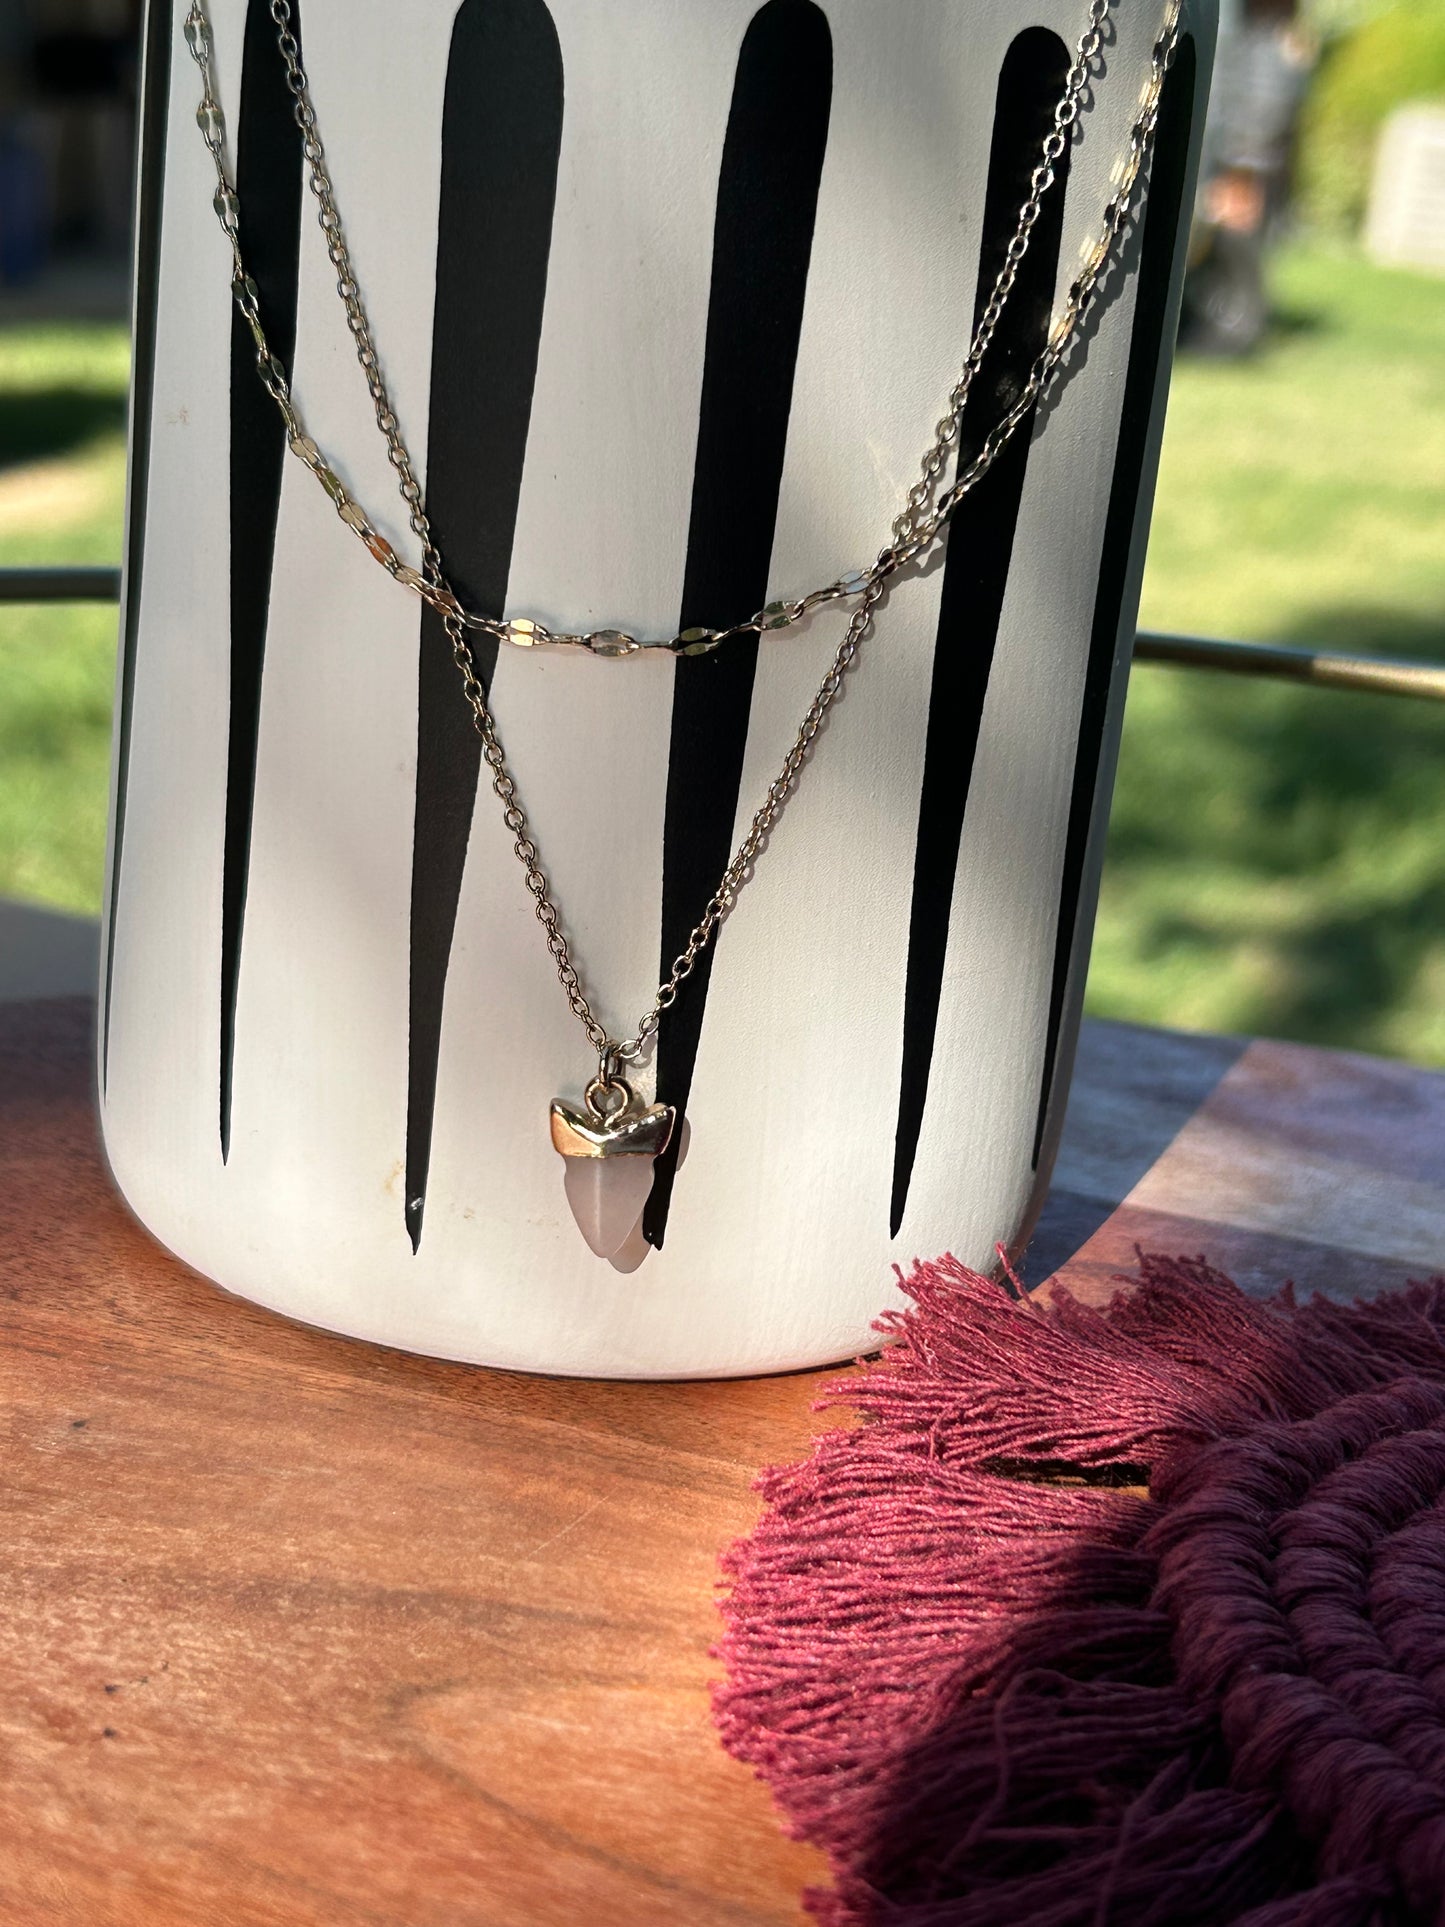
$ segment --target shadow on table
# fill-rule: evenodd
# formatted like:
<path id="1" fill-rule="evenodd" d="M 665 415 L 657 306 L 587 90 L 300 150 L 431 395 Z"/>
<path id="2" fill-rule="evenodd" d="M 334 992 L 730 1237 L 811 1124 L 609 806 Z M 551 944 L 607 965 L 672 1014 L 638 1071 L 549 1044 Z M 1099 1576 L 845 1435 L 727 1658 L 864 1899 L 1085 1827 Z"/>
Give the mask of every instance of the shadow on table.
<path id="1" fill-rule="evenodd" d="M 1099 1230 L 1200 1109 L 1248 1046 L 1245 1039 L 1136 1030 L 1133 1026 L 1093 1021 L 1083 1027 L 1061 1145 L 1051 1187 L 1018 1269 L 1028 1288 L 1035 1289 L 1062 1267 Z"/>

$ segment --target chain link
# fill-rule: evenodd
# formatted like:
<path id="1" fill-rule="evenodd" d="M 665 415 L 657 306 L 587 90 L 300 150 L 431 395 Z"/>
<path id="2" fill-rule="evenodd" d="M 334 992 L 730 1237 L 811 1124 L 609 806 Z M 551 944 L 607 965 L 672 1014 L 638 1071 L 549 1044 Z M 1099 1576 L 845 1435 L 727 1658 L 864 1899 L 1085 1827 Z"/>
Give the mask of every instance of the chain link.
<path id="1" fill-rule="evenodd" d="M 287 0 L 271 0 L 270 10 L 302 140 L 310 190 L 319 204 L 318 220 L 337 279 L 337 289 L 371 397 L 376 418 L 408 512 L 411 528 L 422 543 L 423 563 L 429 579 L 439 582 L 443 570 L 423 504 L 423 496 L 388 392 L 338 210 L 297 39 L 292 29 L 292 12 Z"/>
<path id="2" fill-rule="evenodd" d="M 508 766 L 484 686 L 477 674 L 465 626 L 453 614 L 443 619 L 491 779 L 491 786 L 503 805 L 503 821 L 514 836 L 514 847 L 568 1003 L 599 1056 L 599 1081 L 609 1086 L 620 1064 L 637 1062 L 725 916 L 729 913 L 779 814 L 799 780 L 808 755 L 827 714 L 842 689 L 844 678 L 871 626 L 875 609 L 886 591 L 881 577 L 865 592 L 780 769 L 716 889 L 631 1038 L 615 1041 L 593 1010 L 573 962 L 554 897 Z"/>
<path id="3" fill-rule="evenodd" d="M 1091 0 L 1087 24 L 1079 40 L 1040 160 L 1031 177 L 1029 192 L 971 341 L 960 376 L 948 395 L 948 413 L 936 424 L 935 439 L 922 458 L 920 478 L 909 491 L 903 509 L 892 525 L 894 544 L 907 545 L 925 525 L 937 484 L 958 436 L 975 377 L 992 344 L 1025 257 L 1034 228 L 1041 216 L 1044 199 L 1057 180 L 1057 166 L 1067 149 L 1095 63 L 1101 51 L 1111 0 Z"/>
<path id="4" fill-rule="evenodd" d="M 239 239 L 240 207 L 226 155 L 226 128 L 214 85 L 210 27 L 203 0 L 192 0 L 184 24 L 185 41 L 203 76 L 197 120 L 216 170 L 215 212 L 232 250 L 234 299 L 255 343 L 257 373 L 282 414 L 290 450 L 314 472 L 344 521 L 390 574 L 440 613 L 491 779 L 564 993 L 598 1058 L 600 1087 L 610 1088 L 625 1063 L 637 1063 L 736 899 L 801 773 L 894 574 L 933 546 L 963 497 L 977 486 L 1058 374 L 1122 239 L 1153 140 L 1166 76 L 1179 38 L 1182 0 L 1169 0 L 1136 120 L 1099 235 L 1019 395 L 940 497 L 938 490 L 979 370 L 996 335 L 1048 192 L 1054 187 L 1100 53 L 1113 0 L 1093 1 L 1012 237 L 918 476 L 892 526 L 892 540 L 870 565 L 791 601 L 777 601 L 726 630 L 695 628 L 653 643 L 616 629 L 564 635 L 536 622 L 467 611 L 448 582 L 377 352 L 337 206 L 288 0 L 269 0 L 311 189 L 343 308 L 412 530 L 421 544 L 422 570 L 407 565 L 370 521 L 307 431 L 294 405 L 287 369 L 268 347 L 256 284 L 246 270 Z M 787 629 L 824 604 L 857 598 L 845 634 L 772 784 L 700 918 L 630 1039 L 614 1040 L 587 997 L 473 658 L 469 630 L 522 646 L 565 645 L 616 658 L 657 650 L 685 656 L 708 652 L 729 639 Z"/>
<path id="5" fill-rule="evenodd" d="M 185 21 L 186 40 L 204 78 L 198 119 L 218 172 L 216 211 L 233 249 L 235 298 L 255 338 L 261 375 L 285 419 L 290 448 L 316 475 L 341 517 L 391 575 L 446 617 L 510 645 L 576 647 L 610 659 L 661 651 L 684 656 L 706 653 L 731 640 L 789 629 L 826 604 L 860 597 L 872 581 L 920 558 L 940 537 L 959 501 L 987 475 L 1007 442 L 1057 373 L 1125 227 L 1153 132 L 1164 80 L 1178 37 L 1181 0 L 1169 2 L 1116 193 L 1088 257 L 1092 269 L 1070 291 L 1069 302 L 1021 396 L 939 502 L 934 502 L 978 372 L 994 340 L 1047 195 L 1057 182 L 1059 162 L 1070 144 L 1100 53 L 1114 0 L 1089 0 L 1088 16 L 1003 260 L 916 481 L 893 525 L 891 542 L 872 563 L 797 597 L 775 601 L 726 628 L 694 627 L 663 639 L 642 639 L 615 627 L 567 634 L 534 620 L 466 610 L 447 581 L 410 456 L 388 391 L 348 248 L 287 0 L 271 0 L 270 10 L 302 140 L 308 178 L 353 341 L 412 529 L 422 545 L 420 571 L 405 563 L 346 489 L 338 473 L 302 426 L 289 393 L 286 370 L 266 344 L 253 282 L 245 272 L 238 239 L 239 206 L 226 162 L 224 121 L 214 90 L 210 60 L 211 34 L 203 0 L 193 0 Z"/>

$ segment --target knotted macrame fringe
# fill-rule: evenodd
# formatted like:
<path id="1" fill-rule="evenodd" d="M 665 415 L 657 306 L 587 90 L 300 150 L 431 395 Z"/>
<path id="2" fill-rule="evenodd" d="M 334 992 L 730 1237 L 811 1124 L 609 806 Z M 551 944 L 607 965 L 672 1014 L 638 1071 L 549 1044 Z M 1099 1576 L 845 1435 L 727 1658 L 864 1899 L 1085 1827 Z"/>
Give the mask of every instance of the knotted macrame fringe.
<path id="1" fill-rule="evenodd" d="M 834 1884 L 807 1897 L 825 1927 L 1402 1927 L 1445 1917 L 1445 1280 L 1360 1306 L 1251 1300 L 1205 1263 L 1141 1258 L 1141 1279 L 1103 1312 L 1064 1298 L 1040 1307 L 946 1259 L 905 1280 L 913 1306 L 882 1321 L 892 1345 L 878 1364 L 825 1395 L 866 1422 L 822 1435 L 806 1463 L 764 1475 L 762 1520 L 729 1554 L 716 1717 L 726 1746 L 767 1780 L 792 1832 L 829 1852 Z"/>

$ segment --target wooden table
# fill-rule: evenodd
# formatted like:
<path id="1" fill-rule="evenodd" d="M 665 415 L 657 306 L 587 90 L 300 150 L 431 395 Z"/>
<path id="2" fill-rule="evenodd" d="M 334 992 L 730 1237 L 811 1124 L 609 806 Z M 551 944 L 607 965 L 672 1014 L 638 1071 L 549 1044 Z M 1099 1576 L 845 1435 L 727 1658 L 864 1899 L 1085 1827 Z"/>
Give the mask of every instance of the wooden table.
<path id="1" fill-rule="evenodd" d="M 703 1927 L 796 1921 L 813 1857 L 781 1838 L 765 1793 L 716 1746 L 706 1712 L 715 1557 L 752 1518 L 754 1470 L 806 1450 L 816 1376 L 668 1387 L 543 1381 L 449 1366 L 319 1334 L 222 1295 L 157 1249 L 117 1202 L 99 1161 L 91 1112 L 90 1006 L 68 1001 L 0 1006 L 0 1263 L 6 1519 L 0 1623 L 0 1918 L 7 1927 L 574 1927 Z M 1209 1255 L 1254 1289 L 1284 1280 L 1348 1296 L 1445 1265 L 1445 1076 L 1310 1049 L 1087 1027 L 1058 1179 L 1026 1267 L 1099 1294 L 1136 1245 Z"/>

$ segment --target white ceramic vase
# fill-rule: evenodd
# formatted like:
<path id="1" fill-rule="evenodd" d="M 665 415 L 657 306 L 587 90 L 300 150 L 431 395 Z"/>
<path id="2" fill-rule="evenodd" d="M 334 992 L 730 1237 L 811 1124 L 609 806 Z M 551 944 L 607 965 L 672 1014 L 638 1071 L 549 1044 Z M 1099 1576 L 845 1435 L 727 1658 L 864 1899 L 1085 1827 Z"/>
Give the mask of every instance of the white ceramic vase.
<path id="1" fill-rule="evenodd" d="M 179 3 L 151 0 L 147 38 L 131 485 L 100 1067 L 105 1146 L 122 1193 L 159 1240 L 227 1289 L 323 1327 L 433 1354 L 543 1372 L 646 1377 L 749 1374 L 854 1355 L 896 1293 L 891 1266 L 948 1249 L 979 1265 L 1025 1236 L 1047 1178 L 1073 1051 L 1156 459 L 1214 22 L 1213 0 L 1191 0 L 1144 213 L 1050 404 L 959 512 L 944 557 L 895 583 L 798 787 L 710 955 L 669 1015 L 638 1088 L 683 1107 L 682 1161 L 661 1169 L 624 1262 L 600 1262 L 578 1236 L 547 1127 L 550 1100 L 580 1093 L 596 1064 L 559 987 L 438 630 L 366 554 L 282 439 L 237 330 Z M 650 635 L 728 622 L 864 564 L 880 549 L 941 412 L 1084 20 L 1077 0 L 579 0 L 410 0 L 402 32 L 392 0 L 297 0 L 301 41 L 349 239 L 394 400 L 451 570 L 478 603 L 571 629 L 612 624 Z M 618 1034 L 634 1026 L 768 787 L 843 631 L 836 607 L 781 635 L 688 662 L 504 650 L 483 661 L 501 731 L 593 1000 Z M 232 132 L 248 254 L 308 427 L 400 550 L 414 552 L 308 195 L 265 4 L 211 0 L 219 84 Z M 1120 0 L 1065 182 L 1049 200 L 968 423 L 975 437 L 1004 406 L 1099 223 L 1159 29 L 1163 0 Z"/>

